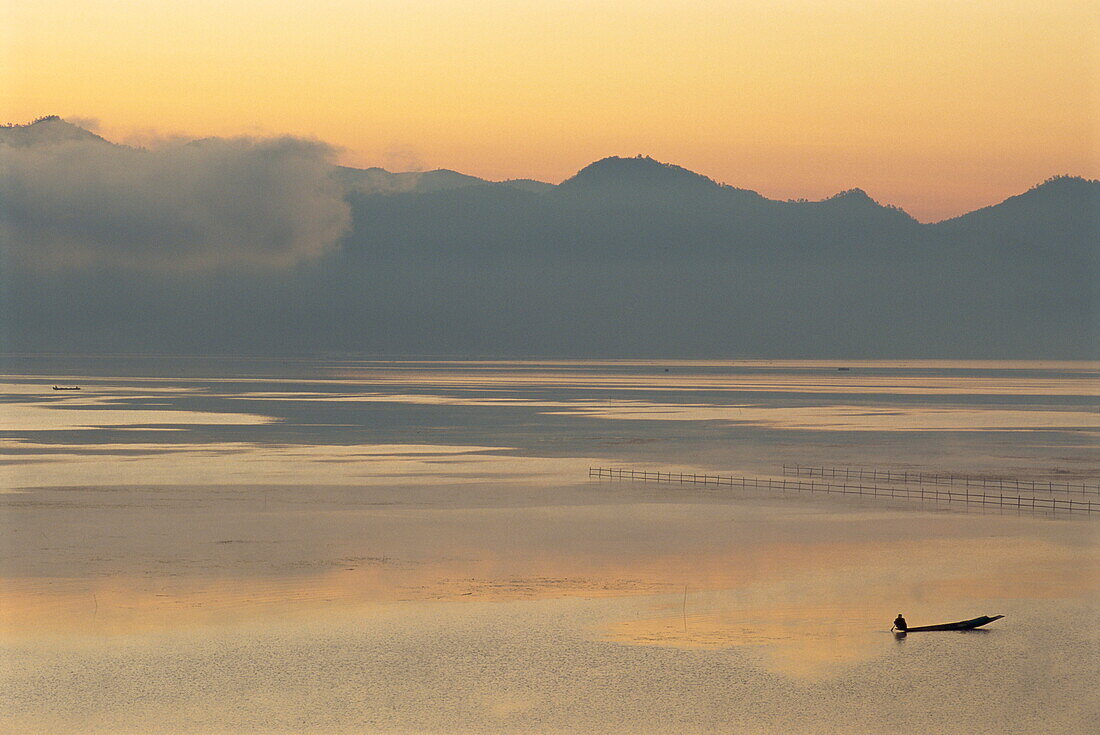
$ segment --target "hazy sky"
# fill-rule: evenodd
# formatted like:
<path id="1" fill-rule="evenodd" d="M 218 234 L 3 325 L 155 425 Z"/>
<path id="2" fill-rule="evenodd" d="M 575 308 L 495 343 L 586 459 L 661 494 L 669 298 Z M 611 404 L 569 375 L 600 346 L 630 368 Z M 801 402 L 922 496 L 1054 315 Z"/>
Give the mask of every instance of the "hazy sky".
<path id="1" fill-rule="evenodd" d="M 20 123 L 45 114 L 97 120 L 108 138 L 138 140 L 153 135 L 289 134 L 316 137 L 343 148 L 342 162 L 362 166 L 450 168 L 490 178 L 531 177 L 556 182 L 597 157 L 644 153 L 774 197 L 820 197 L 859 185 L 880 201 L 900 205 L 922 220 L 937 219 L 998 201 L 1056 173 L 1100 176 L 1097 3 L 1087 0 L 906 1 L 902 0 L 695 0 L 315 0 L 309 3 L 266 0 L 38 0 L 3 4 L 0 119 Z"/>

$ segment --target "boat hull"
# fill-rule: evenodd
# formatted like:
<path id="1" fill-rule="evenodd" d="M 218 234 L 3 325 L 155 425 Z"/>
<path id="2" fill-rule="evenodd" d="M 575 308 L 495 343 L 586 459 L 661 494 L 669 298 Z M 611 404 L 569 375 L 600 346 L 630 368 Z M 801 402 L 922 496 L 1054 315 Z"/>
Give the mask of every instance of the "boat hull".
<path id="1" fill-rule="evenodd" d="M 937 625 L 910 627 L 903 631 L 899 631 L 904 633 L 938 631 L 947 631 L 970 630 L 978 628 L 1004 617 L 1003 615 L 998 615 L 994 616 L 983 616 L 969 620 Z"/>

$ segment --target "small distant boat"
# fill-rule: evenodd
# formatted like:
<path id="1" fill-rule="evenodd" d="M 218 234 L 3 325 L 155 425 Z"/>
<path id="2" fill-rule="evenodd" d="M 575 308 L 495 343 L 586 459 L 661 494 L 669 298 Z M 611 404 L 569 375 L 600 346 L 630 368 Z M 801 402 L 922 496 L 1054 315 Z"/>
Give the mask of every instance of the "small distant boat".
<path id="1" fill-rule="evenodd" d="M 78 391 L 82 389 L 78 386 L 59 386 L 55 385 L 51 388 L 56 391 Z"/>
<path id="2" fill-rule="evenodd" d="M 895 632 L 902 634 L 914 632 L 941 631 L 952 631 L 971 630 L 981 627 L 1004 617 L 1003 615 L 998 615 L 994 616 L 982 616 L 969 620 L 936 625 L 909 627 L 904 630 L 895 629 Z"/>
<path id="3" fill-rule="evenodd" d="M 847 367 L 839 367 L 838 366 L 837 371 L 850 371 L 851 368 Z"/>

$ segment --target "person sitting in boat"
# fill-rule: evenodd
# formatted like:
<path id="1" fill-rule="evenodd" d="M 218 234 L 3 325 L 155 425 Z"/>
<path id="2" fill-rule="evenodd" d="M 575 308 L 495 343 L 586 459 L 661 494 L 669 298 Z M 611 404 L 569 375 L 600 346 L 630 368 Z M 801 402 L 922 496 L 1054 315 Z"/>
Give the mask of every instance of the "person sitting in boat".
<path id="1" fill-rule="evenodd" d="M 896 629 L 900 631 L 907 631 L 907 623 L 905 619 L 901 613 L 899 613 L 893 624 Z"/>

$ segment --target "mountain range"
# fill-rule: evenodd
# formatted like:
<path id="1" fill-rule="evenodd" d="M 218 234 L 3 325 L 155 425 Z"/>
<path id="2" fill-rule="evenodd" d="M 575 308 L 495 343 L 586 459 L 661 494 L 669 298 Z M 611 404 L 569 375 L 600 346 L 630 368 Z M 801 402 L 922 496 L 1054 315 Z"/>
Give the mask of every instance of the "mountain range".
<path id="1" fill-rule="evenodd" d="M 349 219 L 332 246 L 284 268 L 134 269 L 118 263 L 42 268 L 22 257 L 5 256 L 4 341 L 9 350 L 211 352 L 361 352 L 378 354 L 715 357 L 852 357 L 1097 358 L 1097 272 L 1100 237 L 1100 181 L 1058 176 L 1004 202 L 941 222 L 923 225 L 898 208 L 881 205 L 857 188 L 821 201 L 777 201 L 647 157 L 611 157 L 592 163 L 558 185 L 528 180 L 492 182 L 449 170 L 395 173 L 380 169 L 328 168 Z M 60 119 L 48 118 L 33 125 L 0 128 L 0 148 L 116 145 Z M 6 249 L 14 252 L 13 227 L 31 218 L 7 205 Z M 259 177 L 239 175 L 242 187 Z"/>

